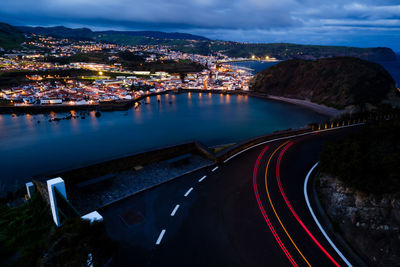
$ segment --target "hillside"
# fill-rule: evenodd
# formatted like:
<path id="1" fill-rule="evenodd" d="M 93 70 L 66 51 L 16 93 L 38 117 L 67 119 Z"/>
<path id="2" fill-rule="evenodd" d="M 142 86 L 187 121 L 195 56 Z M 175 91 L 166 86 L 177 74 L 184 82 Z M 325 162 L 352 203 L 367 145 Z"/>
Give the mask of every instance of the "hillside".
<path id="1" fill-rule="evenodd" d="M 291 60 L 279 63 L 257 74 L 251 81 L 251 90 L 261 93 L 276 96 L 306 100 L 316 103 L 321 104 L 340 109 L 353 105 L 360 106 L 367 104 L 377 105 L 386 98 L 389 92 L 395 92 L 395 82 L 389 73 L 379 64 L 351 57 L 334 58 L 320 59 L 315 61 L 307 60 Z"/>
<path id="2" fill-rule="evenodd" d="M 389 48 L 384 47 L 368 48 L 349 47 L 339 46 L 299 45 L 301 44 L 280 43 L 258 44 L 230 43 L 225 45 L 225 54 L 234 57 L 250 57 L 254 55 L 257 57 L 263 58 L 267 55 L 281 59 L 316 59 L 330 57 L 356 57 L 372 61 L 396 61 L 398 56 Z"/>
<path id="3" fill-rule="evenodd" d="M 193 35 L 185 33 L 171 33 L 156 31 L 93 31 L 87 28 L 79 28 L 73 29 L 62 26 L 50 27 L 37 27 L 19 26 L 18 29 L 26 33 L 49 36 L 60 38 L 94 39 L 101 40 L 105 37 L 109 38 L 124 39 L 122 37 L 129 39 L 132 39 L 129 37 L 141 37 L 159 39 L 184 40 L 209 40 L 206 38 L 201 36 Z"/>
<path id="4" fill-rule="evenodd" d="M 389 48 L 384 47 L 368 48 L 333 46 L 305 45 L 285 43 L 243 43 L 227 41 L 214 41 L 201 36 L 184 33 L 171 33 L 156 31 L 93 31 L 87 28 L 73 29 L 61 26 L 53 27 L 30 27 L 22 26 L 17 28 L 23 32 L 27 33 L 50 36 L 61 38 L 70 38 L 101 41 L 115 43 L 125 45 L 155 45 L 157 44 L 170 46 L 173 49 L 189 53 L 193 53 L 206 55 L 213 54 L 220 52 L 228 56 L 237 58 L 240 57 L 249 58 L 254 56 L 261 58 L 265 58 L 265 56 L 274 57 L 281 60 L 294 59 L 316 59 L 330 57 L 334 57 L 351 56 L 373 61 L 396 61 L 398 56 Z"/>
<path id="5" fill-rule="evenodd" d="M 7 50 L 9 49 L 20 48 L 20 44 L 24 42 L 25 38 L 22 32 L 10 25 L 5 23 L 0 23 L 0 47 L 1 47 Z"/>

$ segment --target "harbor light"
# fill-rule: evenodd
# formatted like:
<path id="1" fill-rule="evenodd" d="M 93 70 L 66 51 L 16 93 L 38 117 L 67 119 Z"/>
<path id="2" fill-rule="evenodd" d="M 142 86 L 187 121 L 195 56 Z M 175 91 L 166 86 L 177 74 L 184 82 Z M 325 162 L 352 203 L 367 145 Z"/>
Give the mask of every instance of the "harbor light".
<path id="1" fill-rule="evenodd" d="M 98 73 L 99 76 L 102 76 L 103 74 L 102 70 L 101 72 L 100 70 Z"/>

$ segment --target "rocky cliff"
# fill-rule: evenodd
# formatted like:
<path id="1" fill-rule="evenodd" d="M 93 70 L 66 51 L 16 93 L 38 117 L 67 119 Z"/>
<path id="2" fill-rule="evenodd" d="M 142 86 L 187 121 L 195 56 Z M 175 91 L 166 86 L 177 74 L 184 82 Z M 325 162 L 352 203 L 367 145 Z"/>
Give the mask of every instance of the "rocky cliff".
<path id="1" fill-rule="evenodd" d="M 328 215 L 334 223 L 336 230 L 341 232 L 343 236 L 347 241 L 363 258 L 368 260 L 370 265 L 377 266 L 399 266 L 400 260 L 400 194 L 386 194 L 379 196 L 368 194 L 352 189 L 335 177 L 327 174 L 321 174 L 317 189 L 323 205 Z"/>
<path id="2" fill-rule="evenodd" d="M 388 72 L 379 64 L 356 58 L 348 57 L 341 57 L 337 58 L 330 58 L 315 60 L 290 60 L 282 62 L 259 73 L 252 79 L 250 89 L 256 92 L 277 96 L 306 100 L 316 103 L 325 105 L 341 109 L 351 106 L 360 106 L 377 105 L 387 98 L 389 93 L 394 94 L 396 89 L 394 80 Z"/>

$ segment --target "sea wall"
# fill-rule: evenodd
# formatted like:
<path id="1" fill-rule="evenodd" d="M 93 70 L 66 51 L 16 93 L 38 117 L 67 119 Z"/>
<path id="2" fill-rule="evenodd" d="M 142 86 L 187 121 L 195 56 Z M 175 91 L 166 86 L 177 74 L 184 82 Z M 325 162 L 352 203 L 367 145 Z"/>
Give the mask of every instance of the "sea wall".
<path id="1" fill-rule="evenodd" d="M 56 173 L 39 175 L 34 179 L 37 183 L 39 182 L 44 183 L 45 180 L 55 177 L 62 177 L 64 180 L 67 186 L 83 182 L 94 178 L 103 176 L 108 174 L 132 169 L 136 166 L 141 166 L 180 156 L 186 154 L 194 154 L 199 155 L 215 162 L 216 160 L 214 153 L 206 146 L 197 142 L 191 142 L 167 147 L 156 150 L 152 150 L 137 154 L 97 163 L 91 164 L 93 165 L 79 167 L 71 170 L 62 170 Z"/>

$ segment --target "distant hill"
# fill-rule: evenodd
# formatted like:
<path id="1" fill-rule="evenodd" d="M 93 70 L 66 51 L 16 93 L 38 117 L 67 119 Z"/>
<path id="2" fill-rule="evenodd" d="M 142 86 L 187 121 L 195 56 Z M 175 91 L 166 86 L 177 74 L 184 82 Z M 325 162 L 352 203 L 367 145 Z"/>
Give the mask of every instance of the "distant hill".
<path id="1" fill-rule="evenodd" d="M 8 24 L 4 23 L 0 23 L 0 47 L 1 47 L 7 50 L 9 49 L 20 48 L 21 43 L 23 43 L 25 39 L 25 38 L 22 32 L 14 27 Z"/>
<path id="2" fill-rule="evenodd" d="M 89 39 L 93 38 L 94 33 L 89 29 L 87 28 L 83 28 L 73 29 L 62 26 L 48 27 L 38 27 L 20 26 L 15 27 L 17 28 L 21 31 L 27 33 L 41 35 L 46 36 L 50 36 L 60 38 L 80 38 Z"/>
<path id="3" fill-rule="evenodd" d="M 67 38 L 90 39 L 99 38 L 99 35 L 106 35 L 110 36 L 119 35 L 132 36 L 136 36 L 159 39 L 187 40 L 209 40 L 206 38 L 201 36 L 184 33 L 176 33 L 178 32 L 171 33 L 156 31 L 93 31 L 87 28 L 79 28 L 73 29 L 62 26 L 50 27 L 37 27 L 19 26 L 18 29 L 26 33 L 56 37 L 61 38 Z"/>
<path id="4" fill-rule="evenodd" d="M 33 27 L 21 26 L 16 28 L 25 33 L 35 34 L 60 38 L 68 38 L 84 40 L 91 40 L 100 41 L 125 45 L 167 45 L 172 49 L 184 52 L 206 55 L 214 54 L 219 51 L 228 56 L 236 58 L 240 57 L 247 58 L 254 56 L 259 58 L 274 57 L 280 60 L 297 59 L 315 59 L 333 57 L 340 57 L 347 56 L 356 57 L 372 61 L 381 61 L 393 62 L 397 61 L 397 55 L 389 48 L 385 47 L 365 48 L 334 46 L 305 45 L 285 43 L 244 43 L 225 41 L 210 40 L 201 36 L 184 33 L 179 33 L 175 32 L 171 33 L 156 31 L 93 31 L 87 28 L 81 28 L 73 29 L 62 26 L 52 27 Z"/>
<path id="5" fill-rule="evenodd" d="M 389 92 L 395 92 L 395 82 L 389 73 L 379 64 L 351 57 L 340 57 L 315 60 L 290 60 L 279 63 L 257 74 L 251 82 L 251 90 L 271 95 L 305 100 L 341 109 L 352 105 L 359 106 L 367 104 L 377 105 L 383 101 L 388 96 Z"/>
<path id="6" fill-rule="evenodd" d="M 201 40 L 205 41 L 210 39 L 200 36 L 186 33 L 172 32 L 172 33 L 157 31 L 100 31 L 94 33 L 99 34 L 111 34 L 109 35 L 118 34 L 122 34 L 132 36 L 142 36 L 151 38 L 162 39 L 167 39 L 188 40 Z"/>
<path id="7" fill-rule="evenodd" d="M 285 43 L 254 44 L 244 43 L 237 43 L 231 42 L 224 45 L 224 53 L 229 56 L 236 57 L 250 57 L 253 55 L 257 57 L 263 58 L 268 55 L 276 58 L 285 60 L 290 59 L 315 59 L 331 57 L 356 57 L 372 61 L 397 61 L 397 56 L 392 49 L 386 47 L 366 48 L 335 46 L 305 45 Z"/>

